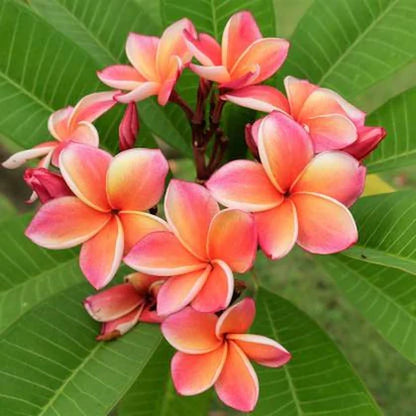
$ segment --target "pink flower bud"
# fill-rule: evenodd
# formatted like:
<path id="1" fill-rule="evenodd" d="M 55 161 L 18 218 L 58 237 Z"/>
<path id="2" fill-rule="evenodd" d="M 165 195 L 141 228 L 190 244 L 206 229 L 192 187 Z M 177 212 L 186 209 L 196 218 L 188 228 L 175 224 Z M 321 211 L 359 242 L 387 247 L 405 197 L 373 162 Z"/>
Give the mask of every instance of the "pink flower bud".
<path id="1" fill-rule="evenodd" d="M 136 103 L 132 101 L 127 106 L 125 113 L 121 122 L 119 126 L 119 147 L 121 151 L 123 151 L 134 147 L 135 142 L 140 128 L 140 126 L 137 112 Z"/>
<path id="2" fill-rule="evenodd" d="M 259 160 L 259 155 L 257 146 L 252 133 L 252 125 L 250 124 L 246 124 L 245 129 L 245 140 L 248 147 L 251 152 L 255 158 L 255 159 Z"/>

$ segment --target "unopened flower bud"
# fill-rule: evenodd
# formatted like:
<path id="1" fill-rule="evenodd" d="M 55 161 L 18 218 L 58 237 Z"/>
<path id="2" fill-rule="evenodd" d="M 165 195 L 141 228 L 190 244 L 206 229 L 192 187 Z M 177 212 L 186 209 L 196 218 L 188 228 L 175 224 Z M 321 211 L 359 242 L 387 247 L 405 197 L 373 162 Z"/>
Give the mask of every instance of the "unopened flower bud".
<path id="1" fill-rule="evenodd" d="M 259 160 L 259 155 L 258 148 L 254 139 L 252 132 L 252 127 L 254 127 L 250 124 L 246 124 L 245 129 L 245 140 L 248 147 L 255 159 Z"/>
<path id="2" fill-rule="evenodd" d="M 133 148 L 140 128 L 139 120 L 136 106 L 136 102 L 130 102 L 127 106 L 123 117 L 119 126 L 119 147 L 121 151 Z"/>

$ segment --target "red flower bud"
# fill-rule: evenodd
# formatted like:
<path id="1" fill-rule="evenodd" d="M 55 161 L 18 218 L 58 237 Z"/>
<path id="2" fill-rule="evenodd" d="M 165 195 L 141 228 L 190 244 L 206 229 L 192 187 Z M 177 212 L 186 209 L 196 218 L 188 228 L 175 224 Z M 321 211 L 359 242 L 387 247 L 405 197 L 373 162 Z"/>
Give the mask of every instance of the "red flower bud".
<path id="1" fill-rule="evenodd" d="M 257 146 L 252 133 L 252 125 L 250 124 L 246 124 L 245 129 L 245 140 L 248 147 L 255 159 L 259 160 L 259 154 Z"/>
<path id="2" fill-rule="evenodd" d="M 121 151 L 133 148 L 139 131 L 140 126 L 139 121 L 137 110 L 135 102 L 130 102 L 127 106 L 125 113 L 121 122 L 119 126 L 119 147 Z"/>

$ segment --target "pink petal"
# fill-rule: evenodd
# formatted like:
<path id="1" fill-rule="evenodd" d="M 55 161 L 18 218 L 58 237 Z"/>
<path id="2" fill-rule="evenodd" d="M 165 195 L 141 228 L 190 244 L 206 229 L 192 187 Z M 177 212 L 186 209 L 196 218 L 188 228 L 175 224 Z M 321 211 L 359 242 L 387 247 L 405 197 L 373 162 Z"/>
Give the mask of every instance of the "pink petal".
<path id="1" fill-rule="evenodd" d="M 212 263 L 214 267 L 210 272 L 208 277 L 192 302 L 192 307 L 201 312 L 215 312 L 226 309 L 231 301 L 234 288 L 234 280 L 232 271 L 222 260 L 213 261 Z"/>
<path id="2" fill-rule="evenodd" d="M 257 234 L 254 216 L 249 213 L 235 209 L 227 209 L 219 212 L 214 218 L 209 229 L 207 244 L 207 252 L 211 260 L 223 260 L 234 272 L 243 273 L 253 266 L 256 253 L 257 245 Z"/>
<path id="3" fill-rule="evenodd" d="M 164 276 L 178 275 L 206 268 L 206 263 L 200 261 L 187 250 L 184 247 L 174 234 L 170 232 L 153 232 L 142 239 L 135 245 L 124 259 L 126 264 L 136 270 L 153 275 Z"/>
<path id="4" fill-rule="evenodd" d="M 228 345 L 227 357 L 220 375 L 215 384 L 215 389 L 220 399 L 227 405 L 237 410 L 244 412 L 249 412 L 253 410 L 258 400 L 259 389 L 258 378 L 252 366 L 244 353 L 232 340 Z"/>
<path id="5" fill-rule="evenodd" d="M 93 146 L 98 147 L 99 142 L 99 138 L 98 133 L 96 129 L 90 122 L 83 121 L 78 123 L 77 127 L 72 131 L 68 138 L 70 140 L 75 142 L 87 144 Z"/>
<path id="6" fill-rule="evenodd" d="M 26 230 L 24 234 L 36 244 L 51 249 L 60 249 L 73 247 L 91 238 L 109 221 L 110 217 L 108 214 L 99 212 L 91 208 L 75 197 L 68 196 L 51 200 L 42 206 L 37 213 Z"/>
<path id="7" fill-rule="evenodd" d="M 251 44 L 262 37 L 261 33 L 254 18 L 250 12 L 243 11 L 233 15 L 227 23 L 223 33 L 222 42 L 222 63 L 226 68 L 231 69 L 242 54 Z"/>
<path id="8" fill-rule="evenodd" d="M 203 33 L 200 34 L 195 38 L 188 32 L 185 31 L 185 38 L 187 46 L 189 50 L 193 55 L 202 65 L 207 66 L 212 66 L 221 65 L 221 48 L 217 41 L 211 36 L 207 34 Z"/>
<path id="9" fill-rule="evenodd" d="M 249 86 L 236 90 L 225 93 L 221 98 L 229 101 L 240 106 L 264 112 L 281 111 L 288 113 L 290 112 L 288 101 L 284 95 L 277 89 L 266 85 L 258 85 L 254 86 Z"/>
<path id="10" fill-rule="evenodd" d="M 254 65 L 259 65 L 260 69 L 260 72 L 255 81 L 257 84 L 265 80 L 274 74 L 280 67 L 286 58 L 289 47 L 289 42 L 284 39 L 274 38 L 266 38 L 262 39 L 259 39 L 250 45 L 242 55 L 238 59 L 230 72 L 230 74 L 233 79 L 241 76 L 250 71 Z"/>
<path id="11" fill-rule="evenodd" d="M 314 157 L 302 173 L 297 181 L 291 189 L 291 193 L 302 192 L 312 192 L 326 195 L 337 200 L 347 206 L 352 205 L 362 193 L 364 189 L 366 172 L 366 168 L 359 163 L 356 159 L 344 152 L 324 152 Z"/>
<path id="12" fill-rule="evenodd" d="M 163 193 L 165 180 L 169 168 L 166 160 L 160 150 L 156 149 L 151 149 L 137 148 L 124 151 L 115 156 L 111 162 L 107 174 L 107 182 L 106 186 L 109 203 L 113 209 L 139 211 L 146 210 L 156 205 L 159 201 Z"/>
<path id="13" fill-rule="evenodd" d="M 228 163 L 215 172 L 206 183 L 206 186 L 218 202 L 228 207 L 254 212 L 270 209 L 280 204 L 283 199 L 282 195 L 270 181 L 262 165 L 256 162 L 245 160 L 236 160 Z"/>
<path id="14" fill-rule="evenodd" d="M 53 146 L 43 147 L 35 147 L 31 149 L 21 151 L 16 153 L 12 155 L 6 160 L 2 164 L 3 167 L 9 169 L 14 169 L 20 167 L 28 161 L 32 159 L 41 157 L 46 155 L 54 150 L 57 144 Z"/>
<path id="15" fill-rule="evenodd" d="M 291 354 L 281 345 L 277 342 L 269 338 L 260 335 L 244 334 L 232 334 L 226 337 L 237 344 L 249 359 L 256 361 L 259 364 L 269 367 L 279 367 L 287 363 L 291 358 Z"/>
<path id="16" fill-rule="evenodd" d="M 178 352 L 174 355 L 171 364 L 172 379 L 176 390 L 179 394 L 187 396 L 190 395 L 195 395 L 207 390 L 216 382 L 224 364 L 227 354 L 227 344 L 224 345 L 208 353 L 195 355 Z"/>
<path id="17" fill-rule="evenodd" d="M 196 296 L 203 286 L 212 268 L 208 265 L 204 270 L 200 270 L 176 276 L 170 277 L 162 286 L 158 294 L 157 301 L 157 313 L 162 316 L 169 315 L 179 311 L 189 304 Z"/>
<path id="18" fill-rule="evenodd" d="M 230 75 L 230 81 L 224 82 L 220 84 L 220 89 L 240 89 L 252 84 L 256 81 L 260 73 L 260 67 L 257 63 L 251 66 L 249 71 L 245 72 L 241 75 L 235 76 L 235 77 Z"/>
<path id="19" fill-rule="evenodd" d="M 191 253 L 202 260 L 207 260 L 206 246 L 209 226 L 213 218 L 219 211 L 218 205 L 207 190 L 203 186 L 192 183 L 174 179 L 170 181 L 165 198 L 165 214 L 168 222 L 176 236 Z"/>
<path id="20" fill-rule="evenodd" d="M 130 32 L 127 39 L 126 46 L 126 54 L 129 60 L 143 78 L 149 81 L 159 81 L 156 66 L 156 55 L 159 42 L 159 38 L 152 36 L 140 35 L 136 33 Z"/>
<path id="21" fill-rule="evenodd" d="M 318 89 L 318 87 L 310 83 L 306 80 L 300 80 L 292 76 L 288 76 L 284 79 L 284 83 L 291 111 L 291 115 L 296 119 L 297 119 L 302 108 L 306 100 L 312 92 Z"/>
<path id="22" fill-rule="evenodd" d="M 62 175 L 71 190 L 86 204 L 100 211 L 110 211 L 110 206 L 107 200 L 106 187 L 106 176 L 112 157 L 109 153 L 88 145 L 76 143 L 71 143 L 63 149 L 58 160 Z"/>
<path id="23" fill-rule="evenodd" d="M 182 62 L 178 56 L 172 56 L 169 62 L 169 66 L 165 69 L 165 77 L 160 87 L 158 94 L 158 104 L 162 106 L 166 105 L 169 99 L 177 81 L 183 69 L 183 65 Z"/>
<path id="24" fill-rule="evenodd" d="M 260 159 L 270 179 L 281 193 L 287 192 L 292 184 L 313 156 L 312 144 L 308 135 L 300 125 L 283 113 L 275 112 L 264 118 L 259 129 L 259 140 L 258 144 Z"/>
<path id="25" fill-rule="evenodd" d="M 346 207 L 334 199 L 321 194 L 305 193 L 296 193 L 291 198 L 295 204 L 298 216 L 299 231 L 297 243 L 303 248 L 311 253 L 322 254 L 332 254 L 347 249 L 357 241 L 358 233 L 353 217 Z"/>
<path id="26" fill-rule="evenodd" d="M 352 144 L 342 149 L 344 151 L 350 154 L 359 160 L 363 159 L 372 152 L 385 137 L 387 133 L 384 128 L 380 127 L 367 127 L 365 126 L 358 129 L 358 139 Z"/>
<path id="27" fill-rule="evenodd" d="M 266 255 L 273 259 L 278 259 L 283 257 L 288 254 L 296 242 L 298 235 L 298 226 L 296 210 L 293 203 L 290 199 L 286 199 L 283 203 L 277 207 L 270 210 L 255 214 L 256 221 L 260 246 Z"/>
<path id="28" fill-rule="evenodd" d="M 215 314 L 205 313 L 199 312 L 190 307 L 186 308 L 166 318 L 161 327 L 161 331 L 168 342 L 176 349 L 182 352 L 190 354 L 203 354 L 217 349 L 224 341 L 215 335 L 215 328 L 218 318 Z"/>
<path id="29" fill-rule="evenodd" d="M 207 66 L 196 65 L 191 63 L 188 67 L 199 76 L 205 79 L 220 83 L 221 84 L 230 81 L 230 76 L 227 70 L 224 66 L 219 65 Z"/>
<path id="30" fill-rule="evenodd" d="M 147 308 L 144 308 L 139 318 L 140 323 L 141 322 L 150 323 L 159 323 L 163 322 L 164 318 L 164 317 L 159 316 L 154 310 L 150 310 L 147 306 Z"/>
<path id="31" fill-rule="evenodd" d="M 134 286 L 128 283 L 117 285 L 94 295 L 87 297 L 84 302 L 84 307 L 93 319 L 97 321 L 104 322 L 116 319 L 128 313 L 140 305 L 144 300 L 142 296 L 135 290 Z"/>
<path id="32" fill-rule="evenodd" d="M 223 312 L 217 322 L 215 330 L 217 337 L 220 337 L 224 334 L 229 333 L 246 333 L 254 321 L 255 313 L 255 301 L 251 298 L 245 298 Z"/>
<path id="33" fill-rule="evenodd" d="M 67 107 L 56 111 L 51 114 L 48 120 L 48 129 L 50 133 L 56 140 L 61 141 L 65 140 L 70 132 L 69 125 L 69 119 L 73 111 L 72 105 Z"/>
<path id="34" fill-rule="evenodd" d="M 143 82 L 134 89 L 128 93 L 124 94 L 118 94 L 115 98 L 118 102 L 127 104 L 132 101 L 138 102 L 143 100 L 151 96 L 158 94 L 160 87 L 160 83 L 156 82 Z"/>
<path id="35" fill-rule="evenodd" d="M 80 256 L 80 266 L 83 273 L 94 288 L 98 290 L 105 286 L 111 281 L 118 269 L 123 255 L 124 245 L 123 227 L 117 216 L 114 216 L 97 234 L 82 245 Z"/>
<path id="36" fill-rule="evenodd" d="M 105 68 L 101 71 L 98 71 L 97 74 L 98 78 L 105 84 L 113 88 L 124 90 L 133 90 L 147 80 L 135 69 L 131 66 L 127 65 L 114 65 Z"/>
<path id="37" fill-rule="evenodd" d="M 158 217 L 144 212 L 134 211 L 121 211 L 118 215 L 122 223 L 124 232 L 124 250 L 126 255 L 135 244 L 150 233 L 158 231 L 168 231 L 168 226 L 165 221 Z"/>

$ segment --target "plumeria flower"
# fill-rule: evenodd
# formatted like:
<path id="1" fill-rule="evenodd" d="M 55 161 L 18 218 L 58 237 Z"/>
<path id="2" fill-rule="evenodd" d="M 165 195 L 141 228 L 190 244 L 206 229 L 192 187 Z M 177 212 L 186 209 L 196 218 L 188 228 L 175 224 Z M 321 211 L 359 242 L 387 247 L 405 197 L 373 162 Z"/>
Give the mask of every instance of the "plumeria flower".
<path id="1" fill-rule="evenodd" d="M 227 405 L 244 412 L 252 411 L 257 403 L 259 391 L 258 379 L 250 360 L 267 367 L 280 367 L 287 363 L 291 357 L 289 352 L 274 340 L 258 335 L 246 334 L 255 317 L 255 304 L 252 298 L 246 298 L 222 313 L 220 317 L 210 313 L 202 313 L 188 307 L 177 313 L 168 317 L 161 325 L 162 333 L 170 344 L 178 350 L 171 361 L 171 368 L 173 383 L 178 393 L 184 395 L 194 395 L 205 391 L 214 386 L 219 398 Z"/>
<path id="2" fill-rule="evenodd" d="M 189 62 L 192 56 L 187 47 L 184 40 L 184 29 L 193 35 L 196 33 L 193 24 L 187 19 L 181 19 L 170 26 L 165 30 L 160 39 L 158 37 L 141 35 L 134 33 L 129 34 L 126 45 L 126 54 L 132 66 L 128 65 L 116 65 L 110 66 L 97 73 L 100 80 L 105 84 L 111 87 L 123 90 L 128 92 L 117 96 L 117 101 L 124 103 L 140 101 L 150 96 L 157 95 L 159 104 L 163 106 L 167 103 L 178 78 L 184 68 Z"/>
<path id="3" fill-rule="evenodd" d="M 208 181 L 206 185 L 216 199 L 223 205 L 248 211 L 255 213 L 260 245 L 265 253 L 274 259 L 282 257 L 288 253 L 296 242 L 303 248 L 311 253 L 326 254 L 338 252 L 347 248 L 357 241 L 357 229 L 353 218 L 347 207 L 354 203 L 363 191 L 366 169 L 351 155 L 338 151 L 326 151 L 314 157 L 312 143 L 308 134 L 298 123 L 283 113 L 275 112 L 264 118 L 259 127 L 257 136 L 257 144 L 261 163 L 245 160 L 239 160 L 228 163 L 216 172 Z"/>
<path id="4" fill-rule="evenodd" d="M 308 131 L 312 139 L 315 152 L 320 152 L 328 150 L 342 150 L 352 155 L 359 160 L 368 155 L 386 135 L 384 128 L 364 126 L 366 114 L 349 103 L 338 94 L 331 90 L 312 84 L 305 80 L 301 80 L 288 76 L 284 81 L 287 95 L 287 99 L 279 90 L 269 86 L 253 86 L 224 94 L 222 98 L 242 106 L 265 112 L 280 111 L 290 115 Z"/>
<path id="5" fill-rule="evenodd" d="M 88 144 L 97 147 L 99 143 L 99 138 L 97 130 L 92 124 L 92 122 L 113 107 L 116 103 L 114 97 L 118 92 L 110 91 L 90 94 L 84 97 L 77 103 L 75 107 L 69 106 L 52 113 L 48 121 L 48 130 L 55 140 L 42 143 L 28 150 L 21 151 L 13 155 L 2 164 L 5 168 L 13 169 L 19 167 L 29 160 L 38 158 L 42 158 L 37 167 L 47 168 L 51 161 L 55 166 L 59 166 L 59 154 L 68 143 L 75 142 Z"/>
<path id="6" fill-rule="evenodd" d="M 239 210 L 232 209 L 219 211 L 219 206 L 206 189 L 200 185 L 177 180 L 171 180 L 165 198 L 165 212 L 168 223 L 166 230 L 150 234 L 138 242 L 124 259 L 125 263 L 134 269 L 151 275 L 171 276 L 162 287 L 158 296 L 157 309 L 158 315 L 166 315 L 176 312 L 190 304 L 196 309 L 203 312 L 215 312 L 226 308 L 230 303 L 234 290 L 233 272 L 243 273 L 251 267 L 255 257 L 257 242 L 254 219 L 251 215 Z"/>
<path id="7" fill-rule="evenodd" d="M 214 38 L 207 34 L 200 34 L 197 38 L 190 33 L 185 33 L 189 49 L 202 65 L 190 64 L 190 69 L 202 78 L 218 82 L 221 88 L 234 89 L 260 83 L 274 74 L 280 67 L 286 58 L 289 46 L 289 42 L 283 39 L 275 38 L 263 38 L 255 20 L 250 12 L 244 11 L 235 14 L 230 18 L 223 32 L 221 47 Z"/>
<path id="8" fill-rule="evenodd" d="M 86 298 L 84 302 L 84 307 L 93 319 L 102 323 L 101 332 L 96 339 L 108 341 L 120 337 L 135 326 L 138 322 L 159 323 L 163 320 L 157 315 L 155 311 L 156 300 L 157 294 L 165 278 L 146 275 L 141 273 L 133 273 L 125 277 L 125 283 L 114 286 L 99 293 Z"/>
<path id="9" fill-rule="evenodd" d="M 150 149 L 131 149 L 120 153 L 115 157 L 104 151 L 88 145 L 80 144 L 70 144 L 61 153 L 59 163 L 62 175 L 67 185 L 75 195 L 53 199 L 42 206 L 27 229 L 26 234 L 32 241 L 41 246 L 52 249 L 62 249 L 82 244 L 80 256 L 80 266 L 87 279 L 97 289 L 104 287 L 112 278 L 116 272 L 123 255 L 141 238 L 149 232 L 165 229 L 164 221 L 157 217 L 144 212 L 158 203 L 163 193 L 165 179 L 168 171 L 168 164 L 160 150 Z"/>

